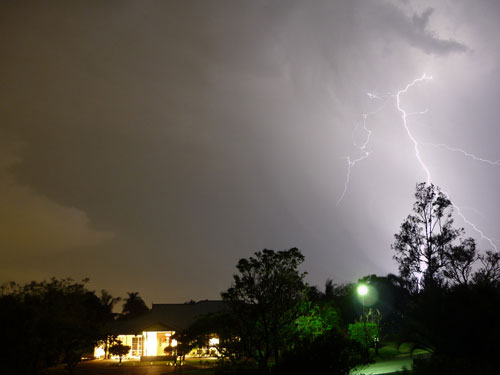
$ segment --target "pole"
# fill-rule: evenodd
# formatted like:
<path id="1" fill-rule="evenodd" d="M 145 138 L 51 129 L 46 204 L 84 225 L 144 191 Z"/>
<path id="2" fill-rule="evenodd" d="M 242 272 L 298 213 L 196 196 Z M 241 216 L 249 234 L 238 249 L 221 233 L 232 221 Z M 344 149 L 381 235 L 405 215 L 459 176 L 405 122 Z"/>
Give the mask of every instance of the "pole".
<path id="1" fill-rule="evenodd" d="M 365 304 L 365 297 L 363 293 L 362 298 L 362 316 L 363 320 L 364 334 L 365 348 L 368 349 L 367 334 L 366 323 Z"/>

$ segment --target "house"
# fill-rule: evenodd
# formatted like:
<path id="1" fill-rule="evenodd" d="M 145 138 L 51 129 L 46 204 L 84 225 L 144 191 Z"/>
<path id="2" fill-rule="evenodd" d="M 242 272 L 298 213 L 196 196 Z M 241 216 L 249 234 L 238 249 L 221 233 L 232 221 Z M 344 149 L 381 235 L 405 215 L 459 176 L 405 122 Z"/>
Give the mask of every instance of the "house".
<path id="1" fill-rule="evenodd" d="M 165 348 L 173 348 L 177 345 L 176 340 L 172 338 L 175 332 L 186 329 L 199 318 L 208 314 L 222 311 L 226 309 L 226 305 L 223 301 L 211 300 L 202 301 L 182 304 L 153 304 L 152 308 L 149 312 L 135 318 L 114 321 L 110 329 L 110 333 L 116 336 L 123 344 L 131 347 L 130 353 L 123 358 L 136 359 L 142 359 L 153 360 L 166 355 Z M 104 358 L 105 354 L 103 346 L 94 349 L 94 356 L 97 358 Z"/>

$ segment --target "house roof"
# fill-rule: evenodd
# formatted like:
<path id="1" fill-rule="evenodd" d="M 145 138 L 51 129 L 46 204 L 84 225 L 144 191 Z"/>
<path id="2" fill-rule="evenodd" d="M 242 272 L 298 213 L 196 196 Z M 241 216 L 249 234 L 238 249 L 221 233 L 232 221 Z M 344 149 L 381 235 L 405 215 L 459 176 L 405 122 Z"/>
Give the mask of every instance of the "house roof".
<path id="1" fill-rule="evenodd" d="M 225 310 L 227 306 L 223 301 L 217 300 L 206 300 L 194 303 L 178 304 L 153 304 L 152 308 L 149 312 L 135 318 L 119 320 L 114 322 L 110 328 L 112 334 L 139 334 L 144 331 L 179 331 L 187 328 L 199 318 L 205 315 Z"/>

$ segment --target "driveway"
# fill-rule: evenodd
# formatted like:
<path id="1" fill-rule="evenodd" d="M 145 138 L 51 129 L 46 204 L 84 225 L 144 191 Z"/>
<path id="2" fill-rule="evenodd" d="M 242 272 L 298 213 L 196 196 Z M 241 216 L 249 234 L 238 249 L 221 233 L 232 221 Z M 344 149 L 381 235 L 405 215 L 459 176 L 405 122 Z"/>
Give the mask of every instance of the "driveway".
<path id="1" fill-rule="evenodd" d="M 390 360 L 377 362 L 369 365 L 361 369 L 352 371 L 350 375 L 358 375 L 387 374 L 395 372 L 400 371 L 405 367 L 410 370 L 414 359 L 410 356 L 406 356 L 404 357 L 398 357 Z"/>

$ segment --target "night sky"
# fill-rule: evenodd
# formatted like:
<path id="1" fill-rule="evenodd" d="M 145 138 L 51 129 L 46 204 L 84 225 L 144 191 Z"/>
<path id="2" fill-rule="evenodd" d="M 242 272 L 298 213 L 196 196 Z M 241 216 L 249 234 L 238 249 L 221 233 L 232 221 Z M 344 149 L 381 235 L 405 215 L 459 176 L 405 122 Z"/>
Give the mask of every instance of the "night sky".
<path id="1" fill-rule="evenodd" d="M 492 241 L 482 239 L 480 233 L 457 216 L 456 223 L 478 240 L 480 250 L 500 247 L 500 203 L 500 125 L 500 2 L 494 0 L 418 1 L 278 1 L 167 1 L 3 1 L 0 7 L 0 282 L 39 280 L 53 276 L 91 279 L 90 288 L 124 296 L 126 291 L 139 291 L 148 304 L 219 298 L 219 292 L 228 287 L 238 259 L 266 247 L 278 250 L 298 246 L 306 257 L 307 282 L 321 286 L 328 277 L 336 282 L 353 281 L 365 274 L 397 272 L 390 246 L 402 220 L 410 213 L 416 183 L 426 181 L 426 174 L 416 157 L 414 145 L 406 131 L 394 95 L 424 73 L 434 78 L 417 84 L 400 95 L 401 107 L 410 114 L 406 122 L 435 183 L 443 188 L 465 216 Z M 349 162 L 366 155 L 371 154 L 351 167 L 349 186 L 341 202 Z"/>

